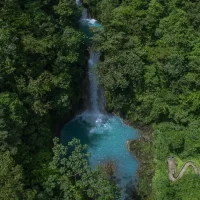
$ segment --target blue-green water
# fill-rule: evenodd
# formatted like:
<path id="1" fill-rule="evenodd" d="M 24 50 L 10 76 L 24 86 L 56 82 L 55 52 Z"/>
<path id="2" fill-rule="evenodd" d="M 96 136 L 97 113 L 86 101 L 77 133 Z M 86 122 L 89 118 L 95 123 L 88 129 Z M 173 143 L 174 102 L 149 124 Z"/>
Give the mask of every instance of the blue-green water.
<path id="1" fill-rule="evenodd" d="M 103 31 L 103 27 L 97 20 L 91 19 L 82 19 L 80 24 L 81 28 L 81 29 L 85 34 L 87 36 L 86 43 L 90 41 L 90 37 L 91 39 L 94 35 L 95 31 L 99 30 Z"/>
<path id="2" fill-rule="evenodd" d="M 138 165 L 138 163 L 132 154 L 128 151 L 127 146 L 127 141 L 130 140 L 137 139 L 138 134 L 135 130 L 128 126 L 124 124 L 122 120 L 118 117 L 111 115 L 102 114 L 104 113 L 102 93 L 98 93 L 101 89 L 98 84 L 98 79 L 95 74 L 93 69 L 99 61 L 100 53 L 90 50 L 90 59 L 88 60 L 88 64 L 89 92 L 88 110 L 83 113 L 65 125 L 62 131 L 61 136 L 61 142 L 65 145 L 74 138 L 78 138 L 82 144 L 88 144 L 88 150 L 91 154 L 89 161 L 92 168 L 94 168 L 98 165 L 102 165 L 107 163 L 111 161 L 114 163 L 116 171 L 115 173 L 117 185 L 122 189 L 122 200 L 130 200 L 130 197 L 128 193 L 128 188 L 133 189 L 134 179 Z M 89 19 L 88 12 L 84 7 L 80 23 L 82 31 L 86 34 L 89 40 L 94 34 L 93 29 L 98 29 L 103 30 L 102 26 L 97 20 L 93 19 Z M 77 6 L 82 6 L 81 0 L 76 0 Z"/>
<path id="3" fill-rule="evenodd" d="M 105 163 L 108 161 L 112 161 L 115 163 L 116 169 L 117 184 L 121 189 L 126 190 L 127 186 L 131 186 L 134 180 L 134 176 L 138 167 L 138 163 L 132 154 L 127 150 L 127 146 L 126 144 L 127 140 L 136 139 L 138 136 L 137 132 L 129 126 L 125 125 L 119 117 L 100 114 L 94 115 L 94 113 L 86 112 L 71 121 L 63 127 L 61 138 L 61 142 L 66 145 L 73 137 L 80 139 L 81 143 L 88 145 L 88 150 L 91 154 L 89 161 L 90 164 L 94 169 L 96 165 L 100 165 Z M 125 191 L 123 193 L 125 196 Z"/>

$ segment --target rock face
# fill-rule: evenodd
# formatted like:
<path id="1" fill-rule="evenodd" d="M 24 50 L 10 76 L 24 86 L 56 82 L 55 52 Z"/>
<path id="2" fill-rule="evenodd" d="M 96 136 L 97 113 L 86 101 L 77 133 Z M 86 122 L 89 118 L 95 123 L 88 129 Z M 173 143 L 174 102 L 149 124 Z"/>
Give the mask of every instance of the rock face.
<path id="1" fill-rule="evenodd" d="M 130 148 L 131 140 L 128 140 L 126 143 L 128 151 L 130 152 L 132 150 Z"/>
<path id="2" fill-rule="evenodd" d="M 182 177 L 187 169 L 187 168 L 191 166 L 193 169 L 195 173 L 196 174 L 198 174 L 196 175 L 200 174 L 200 171 L 195 165 L 192 161 L 189 161 L 185 162 L 185 163 L 178 174 L 176 176 L 176 170 L 177 164 L 175 159 L 171 157 L 167 159 L 168 169 L 168 174 L 169 180 L 174 182 L 175 181 L 176 181 Z"/>
<path id="3" fill-rule="evenodd" d="M 111 176 L 115 176 L 116 172 L 117 168 L 116 170 L 116 165 L 114 161 L 110 160 L 107 161 L 101 166 L 103 170 L 107 173 L 107 175 Z"/>

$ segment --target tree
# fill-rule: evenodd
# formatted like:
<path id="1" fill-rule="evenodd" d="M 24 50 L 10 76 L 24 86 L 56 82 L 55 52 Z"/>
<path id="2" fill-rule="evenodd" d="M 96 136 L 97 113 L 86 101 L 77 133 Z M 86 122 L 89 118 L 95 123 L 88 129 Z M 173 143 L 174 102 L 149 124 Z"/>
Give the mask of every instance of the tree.
<path id="1" fill-rule="evenodd" d="M 44 185 L 45 193 L 39 198 L 44 198 L 45 194 L 48 199 L 61 199 L 66 200 L 77 199 L 88 199 L 109 200 L 113 199 L 114 200 L 119 198 L 119 191 L 113 183 L 109 181 L 105 173 L 99 169 L 93 170 L 90 167 L 88 163 L 89 155 L 86 151 L 86 146 L 82 146 L 79 140 L 75 139 L 70 142 L 67 147 L 63 146 L 64 145 L 58 143 L 58 139 L 54 139 L 53 158 L 48 167 L 49 174 Z"/>
<path id="2" fill-rule="evenodd" d="M 8 151 L 11 161 L 4 163 L 7 164 L 14 163 L 12 167 L 16 166 L 22 178 L 20 183 L 27 189 L 40 188 L 43 182 L 46 171 L 43 169 L 50 161 L 52 154 L 51 150 L 55 127 L 57 127 L 64 115 L 73 113 L 79 109 L 81 100 L 81 90 L 80 86 L 83 79 L 84 67 L 85 59 L 83 53 L 83 35 L 79 29 L 79 20 L 82 13 L 73 0 L 69 1 L 58 0 L 54 1 L 40 1 L 4 0 L 0 2 L 0 68 L 0 103 L 2 106 L 2 131 L 0 135 L 0 153 L 3 154 Z"/>
<path id="3" fill-rule="evenodd" d="M 86 0 L 84 1 L 101 22 L 105 31 L 99 31 L 93 38 L 94 48 L 101 52 L 101 60 L 97 67 L 97 73 L 100 83 L 104 90 L 107 102 L 107 107 L 109 111 L 117 113 L 131 122 L 153 125 L 154 129 L 154 141 L 155 175 L 153 179 L 153 196 L 157 199 L 185 199 L 185 194 L 182 189 L 187 185 L 187 179 L 182 180 L 183 187 L 179 183 L 175 188 L 168 180 L 167 173 L 166 160 L 168 156 L 173 155 L 183 162 L 188 160 L 195 160 L 199 166 L 199 154 L 200 149 L 199 132 L 199 99 L 200 95 L 199 72 L 199 54 L 200 50 L 199 35 L 199 19 L 200 3 L 196 1 L 184 0 L 172 0 L 168 1 L 160 0 L 134 0 L 108 1 L 107 7 L 105 7 L 105 1 Z M 191 198 L 196 198 L 191 194 Z"/>

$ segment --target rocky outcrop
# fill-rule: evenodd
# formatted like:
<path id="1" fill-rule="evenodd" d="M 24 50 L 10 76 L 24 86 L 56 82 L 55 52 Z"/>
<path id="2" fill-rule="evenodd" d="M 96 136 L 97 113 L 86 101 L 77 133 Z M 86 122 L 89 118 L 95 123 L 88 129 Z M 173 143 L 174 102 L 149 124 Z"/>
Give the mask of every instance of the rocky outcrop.
<path id="1" fill-rule="evenodd" d="M 130 145 L 132 141 L 130 140 L 129 139 L 126 143 L 127 148 L 129 152 L 131 151 L 130 146 Z"/>

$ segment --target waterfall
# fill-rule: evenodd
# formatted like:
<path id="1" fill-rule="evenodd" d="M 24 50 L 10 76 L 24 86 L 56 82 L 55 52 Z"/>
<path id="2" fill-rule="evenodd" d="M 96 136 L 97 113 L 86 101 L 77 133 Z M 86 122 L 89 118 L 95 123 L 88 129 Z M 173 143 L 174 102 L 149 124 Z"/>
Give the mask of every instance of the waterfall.
<path id="1" fill-rule="evenodd" d="M 89 108 L 89 112 L 87 112 L 87 118 L 89 113 L 90 117 L 91 119 L 92 117 L 92 122 L 99 122 L 102 115 L 101 112 L 103 109 L 103 99 L 100 91 L 101 91 L 98 85 L 98 82 L 96 74 L 95 76 L 94 68 L 98 62 L 100 57 L 100 53 L 91 50 L 89 51 L 88 70 L 89 84 L 90 88 L 89 93 L 89 101 L 90 105 Z M 80 21 L 81 25 L 87 26 L 88 27 L 93 26 L 94 28 L 97 23 L 98 23 L 97 20 L 89 18 L 88 12 L 87 8 L 83 8 L 82 15 Z M 76 4 L 79 6 L 82 6 L 82 2 L 80 0 L 76 0 Z"/>
<path id="2" fill-rule="evenodd" d="M 76 5 L 81 6 L 82 4 L 81 0 L 76 0 Z"/>
<path id="3" fill-rule="evenodd" d="M 91 154 L 89 161 L 90 166 L 95 169 L 96 165 L 105 165 L 109 160 L 113 163 L 116 168 L 115 175 L 114 175 L 117 181 L 116 183 L 119 188 L 121 188 L 121 196 L 120 200 L 125 200 L 130 199 L 129 189 L 133 187 L 134 180 L 133 176 L 136 172 L 138 162 L 133 158 L 131 153 L 126 148 L 127 141 L 129 141 L 137 138 L 138 136 L 137 132 L 123 123 L 121 119 L 115 116 L 111 115 L 105 114 L 104 109 L 104 103 L 105 101 L 102 89 L 98 84 L 98 79 L 95 73 L 95 68 L 99 61 L 100 57 L 100 52 L 94 51 L 90 47 L 89 51 L 88 68 L 89 90 L 89 105 L 87 110 L 79 115 L 67 124 L 63 130 L 62 135 L 61 141 L 65 144 L 73 138 L 77 138 L 81 140 L 81 143 L 88 145 L 88 150 Z M 82 7 L 82 15 L 80 21 L 80 26 L 87 37 L 91 37 L 93 34 L 90 28 L 99 28 L 99 30 L 104 30 L 100 23 L 96 20 L 90 18 L 90 15 L 87 9 L 83 7 L 81 0 L 76 0 L 76 5 Z"/>
<path id="4" fill-rule="evenodd" d="M 90 86 L 90 108 L 92 113 L 96 114 L 100 112 L 99 104 L 98 100 L 101 98 L 98 98 L 98 87 L 97 78 L 94 72 L 94 66 L 98 63 L 100 54 L 101 53 L 90 51 L 90 58 L 88 64 L 88 70 Z"/>
<path id="5" fill-rule="evenodd" d="M 82 21 L 87 20 L 88 16 L 88 13 L 87 8 L 84 8 L 82 13 L 81 20 Z"/>

